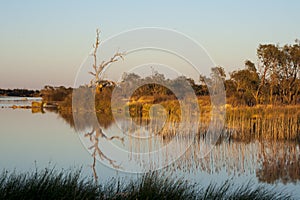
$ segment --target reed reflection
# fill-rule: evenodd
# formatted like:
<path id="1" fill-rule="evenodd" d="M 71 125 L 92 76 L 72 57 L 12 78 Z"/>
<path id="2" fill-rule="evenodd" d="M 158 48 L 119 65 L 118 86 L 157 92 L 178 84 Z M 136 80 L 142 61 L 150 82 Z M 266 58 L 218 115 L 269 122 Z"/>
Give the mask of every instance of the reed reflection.
<path id="1" fill-rule="evenodd" d="M 256 174 L 259 181 L 270 183 L 280 182 L 285 183 L 296 182 L 300 180 L 300 161 L 299 157 L 300 153 L 299 143 L 296 141 L 284 141 L 279 138 L 270 137 L 270 140 L 261 140 L 255 135 L 260 135 L 260 129 L 252 130 L 253 136 L 238 137 L 232 137 L 233 134 L 243 134 L 229 127 L 227 122 L 227 126 L 215 147 L 207 156 L 201 159 L 199 155 L 204 145 L 205 131 L 197 134 L 200 137 L 194 138 L 193 144 L 180 159 L 169 167 L 172 170 L 180 170 L 190 172 L 202 171 L 210 174 L 219 173 L 223 170 L 229 175 Z M 115 168 L 119 167 L 115 162 L 102 152 L 99 144 L 99 140 L 119 140 L 122 144 L 130 146 L 129 151 L 132 151 L 131 158 L 139 162 L 138 154 L 134 152 L 145 152 L 150 149 L 155 149 L 157 145 L 166 144 L 177 134 L 184 131 L 179 129 L 179 125 L 170 116 L 163 129 L 158 128 L 161 126 L 159 118 L 152 121 L 148 118 L 131 118 L 130 116 L 125 120 L 121 118 L 116 120 L 122 119 L 121 128 L 124 132 L 115 134 L 105 135 L 103 130 L 107 130 L 116 124 L 113 117 L 108 117 L 102 113 L 97 112 L 97 123 L 90 123 L 91 116 L 88 111 L 80 113 L 83 120 L 82 124 L 79 124 L 80 131 L 89 130 L 85 132 L 84 137 L 88 138 L 92 143 L 90 149 L 94 151 L 93 156 L 93 168 L 96 176 L 95 166 L 96 162 L 96 156 L 106 160 Z M 154 137 L 151 144 L 146 145 L 139 140 L 133 140 L 125 136 L 135 134 L 142 129 L 139 128 L 144 126 L 144 132 L 139 132 L 139 134 L 151 133 Z M 55 111 L 67 123 L 74 128 L 74 120 L 71 112 Z M 168 155 L 166 154 L 159 158 L 154 158 L 157 162 L 163 161 L 168 162 Z M 183 137 L 177 141 L 183 145 L 187 141 L 187 138 Z M 192 130 L 193 122 L 185 126 L 186 129 Z M 205 125 L 202 125 L 200 130 L 205 130 Z M 227 119 L 232 118 L 232 116 L 227 116 Z M 240 123 L 235 120 L 235 124 Z M 139 163 L 142 167 L 144 163 Z M 172 154 L 171 149 L 168 153 Z M 136 124 L 141 126 L 137 128 Z M 243 118 L 247 121 L 247 117 Z"/>

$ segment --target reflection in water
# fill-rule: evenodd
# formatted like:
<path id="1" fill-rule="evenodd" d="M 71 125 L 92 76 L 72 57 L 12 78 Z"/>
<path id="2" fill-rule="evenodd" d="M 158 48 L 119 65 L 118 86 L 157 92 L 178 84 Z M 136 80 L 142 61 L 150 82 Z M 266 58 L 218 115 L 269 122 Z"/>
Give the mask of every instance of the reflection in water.
<path id="1" fill-rule="evenodd" d="M 228 128 L 234 129 L 237 131 L 231 135 L 231 137 L 238 140 L 247 141 L 251 141 L 252 139 L 265 140 L 296 140 L 300 141 L 300 110 L 298 106 L 266 107 L 261 106 L 259 107 L 255 107 L 237 108 L 227 109 L 226 112 L 227 117 L 226 122 Z"/>
<path id="2" fill-rule="evenodd" d="M 184 157 L 175 164 L 174 168 L 179 168 L 185 171 L 191 172 L 199 170 L 204 171 L 210 174 L 219 173 L 220 171 L 224 171 L 229 175 L 257 174 L 256 175 L 259 181 L 268 183 L 283 182 L 281 183 L 297 182 L 300 178 L 300 162 L 299 158 L 300 153 L 299 144 L 292 142 L 265 142 L 253 141 L 249 143 L 224 141 L 215 147 L 207 156 L 202 159 L 199 159 L 198 154 L 200 150 L 202 141 L 195 142 L 195 144 L 187 152 Z"/>
<path id="3" fill-rule="evenodd" d="M 257 170 L 257 176 L 261 182 L 273 183 L 279 181 L 285 184 L 289 182 L 295 182 L 300 180 L 300 153 L 299 144 L 294 144 L 283 142 L 277 142 L 273 143 L 264 143 L 260 145 L 261 151 L 260 155 L 262 162 L 262 167 Z"/>
<path id="4" fill-rule="evenodd" d="M 88 149 L 92 151 L 93 161 L 92 167 L 94 176 L 97 183 L 98 177 L 95 169 L 96 165 L 96 159 L 98 155 L 100 159 L 108 161 L 111 166 L 116 169 L 120 168 L 119 167 L 119 165 L 116 165 L 116 161 L 115 161 L 111 159 L 102 152 L 99 146 L 99 139 L 102 138 L 109 141 L 114 139 L 118 139 L 118 140 L 122 141 L 125 139 L 118 136 L 107 137 L 103 132 L 101 128 L 97 127 L 99 128 L 95 129 L 93 127 L 92 131 L 88 132 L 83 136 L 86 137 L 87 137 L 92 144 Z"/>
<path id="5" fill-rule="evenodd" d="M 78 112 L 76 117 L 80 117 L 80 120 L 75 124 L 74 120 L 73 113 L 68 111 L 58 111 L 57 109 L 45 108 L 50 112 L 54 112 L 58 114 L 65 122 L 69 124 L 71 128 L 75 129 L 76 131 L 80 133 L 84 132 L 84 137 L 89 139 L 90 145 L 88 149 L 93 157 L 93 162 L 91 166 L 92 168 L 94 177 L 96 182 L 98 182 L 98 176 L 96 172 L 96 160 L 98 156 L 102 160 L 107 160 L 113 168 L 117 169 L 120 167 L 116 163 L 116 161 L 112 160 L 110 157 L 103 153 L 99 144 L 99 141 L 102 139 L 109 141 L 114 140 L 120 140 L 122 143 L 125 139 L 119 136 L 114 136 L 108 137 L 103 131 L 101 127 L 108 128 L 113 124 L 112 117 L 108 117 L 99 112 L 97 116 L 98 121 L 97 123 L 91 120 L 93 113 L 91 112 Z"/>
<path id="6" fill-rule="evenodd" d="M 97 116 L 98 120 L 96 123 L 91 120 L 91 116 L 94 114 L 91 112 L 79 112 L 75 114 L 82 120 L 76 122 L 76 126 L 75 128 L 75 124 L 73 116 L 73 113 L 70 111 L 59 110 L 51 108 L 44 108 L 47 110 L 45 111 L 57 113 L 66 123 L 70 125 L 71 128 L 76 129 L 76 131 L 83 131 L 90 128 L 90 129 L 99 124 L 102 128 L 106 129 L 110 127 L 114 122 L 114 120 L 112 116 L 108 116 L 107 114 L 103 113 L 97 113 Z"/>
<path id="7" fill-rule="evenodd" d="M 192 140 L 193 144 L 187 150 L 184 155 L 170 166 L 169 169 L 174 170 L 180 170 L 188 172 L 200 171 L 204 171 L 210 174 L 218 173 L 223 170 L 229 175 L 256 174 L 259 181 L 270 183 L 283 182 L 281 183 L 297 182 L 300 178 L 300 151 L 299 144 L 294 141 L 270 140 L 260 141 L 255 138 L 251 140 L 247 138 L 246 142 L 240 140 L 236 141 L 228 137 L 222 137 L 218 142 L 212 151 L 208 151 L 208 154 L 202 158 L 203 149 L 207 146 L 207 142 L 203 137 L 191 138 L 182 137 L 176 139 L 177 145 L 179 144 L 183 147 Z M 131 152 L 130 157 L 125 159 L 132 159 L 143 168 L 148 163 L 141 163 L 140 154 L 134 154 L 137 152 L 145 152 L 154 150 L 159 146 L 168 144 L 173 138 L 169 136 L 160 135 L 161 131 L 169 131 L 175 134 L 181 132 L 178 125 L 170 123 L 164 125 L 168 130 L 157 129 L 157 124 L 162 125 L 157 121 L 150 122 L 141 120 L 139 126 L 136 125 L 137 120 L 129 118 L 126 120 L 121 120 L 117 123 L 110 118 L 101 116 L 101 114 L 97 112 L 98 125 L 90 123 L 90 115 L 87 113 L 82 113 L 81 115 L 84 122 L 78 126 L 81 132 L 85 132 L 84 136 L 91 142 L 90 149 L 93 156 L 93 170 L 96 163 L 96 157 L 107 161 L 112 167 L 117 168 L 121 167 L 117 163 L 106 154 L 101 149 L 104 144 L 101 140 L 108 141 L 118 140 L 117 144 L 128 146 L 128 151 Z M 172 154 L 181 150 L 177 149 L 167 148 L 164 154 L 157 154 L 161 157 L 148 157 L 156 162 L 164 162 L 168 163 L 172 158 Z M 74 128 L 74 122 L 72 113 L 64 112 L 58 112 L 59 116 Z M 142 139 L 131 139 L 134 137 L 127 137 L 137 134 L 137 130 L 145 137 L 152 136 L 152 139 L 144 143 Z M 185 126 L 191 130 L 192 123 Z M 112 128 L 120 126 L 120 129 Z M 142 126 L 144 131 L 140 131 Z M 95 169 L 95 178 L 97 177 Z"/>

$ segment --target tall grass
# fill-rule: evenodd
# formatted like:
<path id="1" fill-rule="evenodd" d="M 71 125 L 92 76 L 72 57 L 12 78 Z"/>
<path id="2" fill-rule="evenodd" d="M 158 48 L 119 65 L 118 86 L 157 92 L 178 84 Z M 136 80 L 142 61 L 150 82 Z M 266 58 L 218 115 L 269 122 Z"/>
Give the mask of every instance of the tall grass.
<path id="1" fill-rule="evenodd" d="M 202 187 L 194 183 L 190 183 L 186 180 L 182 178 L 171 178 L 162 173 L 154 172 L 150 172 L 143 175 L 134 180 L 127 181 L 123 180 L 113 179 L 107 183 L 98 185 L 91 179 L 83 179 L 80 175 L 80 170 L 75 171 L 57 171 L 53 169 L 47 169 L 43 170 L 37 170 L 31 173 L 20 173 L 4 171 L 1 175 L 0 180 L 0 199 L 117 199 L 169 199 L 290 199 L 290 195 L 281 194 L 280 191 L 275 191 L 260 185 L 256 186 L 250 182 L 244 185 L 236 187 L 232 181 L 227 181 L 219 185 L 211 183 L 208 187 Z"/>
<path id="2" fill-rule="evenodd" d="M 6 171 L 2 172 L 0 179 L 0 199 L 65 199 L 98 199 L 100 193 L 97 186 L 93 184 L 93 180 L 85 180 L 80 177 L 80 170 L 74 171 L 63 171 L 57 172 L 54 168 L 50 169 L 46 168 L 46 169 L 28 173 L 20 173 L 12 172 L 10 173 Z"/>

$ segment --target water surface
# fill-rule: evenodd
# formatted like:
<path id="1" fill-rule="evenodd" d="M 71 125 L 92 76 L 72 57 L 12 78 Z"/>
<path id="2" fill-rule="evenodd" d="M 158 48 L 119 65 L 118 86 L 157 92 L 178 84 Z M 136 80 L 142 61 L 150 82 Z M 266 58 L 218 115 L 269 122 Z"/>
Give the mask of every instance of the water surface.
<path id="1" fill-rule="evenodd" d="M 250 180 L 256 183 L 260 183 L 283 190 L 288 193 L 292 193 L 295 198 L 300 196 L 300 148 L 298 142 L 276 141 L 261 141 L 255 140 L 248 142 L 236 141 L 232 141 L 224 139 L 217 144 L 213 150 L 209 152 L 207 156 L 203 158 L 199 157 L 199 153 L 204 144 L 202 140 L 193 140 L 191 145 L 183 156 L 164 169 L 175 174 L 203 184 L 207 184 L 212 181 L 219 183 L 229 178 L 240 185 Z M 84 138 L 83 134 L 89 131 L 92 128 L 87 127 L 83 130 L 76 132 L 69 118 L 52 111 L 48 111 L 36 113 L 32 113 L 31 109 L 14 109 L 8 108 L 11 104 L 22 103 L 28 104 L 30 102 L 23 100 L 14 101 L 1 99 L 0 104 L 4 107 L 0 111 L 0 119 L 1 123 L 0 130 L 0 169 L 23 171 L 31 170 L 37 167 L 43 168 L 48 166 L 50 161 L 52 166 L 55 165 L 57 169 L 63 168 L 65 169 L 82 167 L 84 176 L 93 177 L 93 171 L 91 167 L 93 163 L 93 158 L 82 141 Z M 157 145 L 167 144 L 168 140 L 159 138 L 153 139 L 153 143 L 143 143 L 138 140 L 129 140 L 126 136 L 123 142 L 116 140 L 115 144 L 120 146 L 124 145 L 128 147 L 129 157 L 124 157 L 124 160 L 136 160 L 136 162 L 129 162 L 132 169 L 145 167 L 135 152 L 144 151 Z M 104 181 L 113 177 L 134 177 L 137 175 L 115 170 L 109 163 L 104 161 L 105 165 L 97 160 L 95 168 L 100 181 Z M 110 133 L 119 135 L 123 134 L 118 132 L 120 124 L 112 122 L 102 129 L 109 136 Z M 100 140 L 101 148 L 109 158 L 114 158 L 114 153 L 105 151 L 106 138 Z M 168 159 L 168 155 L 161 154 L 159 158 L 154 158 L 160 161 Z M 188 141 L 183 139 L 178 142 L 184 146 Z M 171 155 L 173 150 L 169 149 L 167 153 Z M 124 122 L 125 127 L 128 122 Z"/>

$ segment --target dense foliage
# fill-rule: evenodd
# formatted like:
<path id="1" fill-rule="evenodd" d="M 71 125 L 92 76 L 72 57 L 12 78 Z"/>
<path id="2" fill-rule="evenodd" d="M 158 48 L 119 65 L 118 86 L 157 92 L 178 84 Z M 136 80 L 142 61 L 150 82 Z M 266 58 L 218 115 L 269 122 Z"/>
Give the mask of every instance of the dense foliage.
<path id="1" fill-rule="evenodd" d="M 21 89 L 0 89 L 0 96 L 10 96 L 27 97 L 38 97 L 40 94 L 39 90 L 35 90 Z"/>

